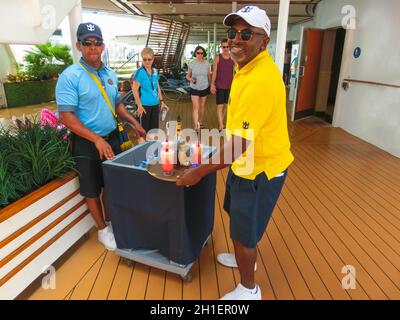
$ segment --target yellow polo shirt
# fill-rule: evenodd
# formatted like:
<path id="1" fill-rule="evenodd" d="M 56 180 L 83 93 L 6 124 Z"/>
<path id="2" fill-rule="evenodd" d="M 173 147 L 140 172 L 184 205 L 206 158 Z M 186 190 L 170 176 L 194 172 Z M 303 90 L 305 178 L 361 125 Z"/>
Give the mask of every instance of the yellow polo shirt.
<path id="1" fill-rule="evenodd" d="M 231 88 L 227 116 L 227 132 L 228 138 L 232 135 L 239 136 L 251 141 L 247 150 L 232 165 L 233 174 L 252 181 L 260 173 L 265 172 L 269 180 L 273 178 L 285 170 L 294 159 L 291 152 L 287 126 L 286 105 L 286 90 L 279 70 L 267 51 L 263 51 L 239 71 L 236 65 L 236 71 Z"/>

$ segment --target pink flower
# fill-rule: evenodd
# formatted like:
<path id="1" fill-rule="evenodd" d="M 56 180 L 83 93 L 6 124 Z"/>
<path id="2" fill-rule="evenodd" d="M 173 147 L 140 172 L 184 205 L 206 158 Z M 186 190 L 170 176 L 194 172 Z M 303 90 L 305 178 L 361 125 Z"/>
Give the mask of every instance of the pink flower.
<path id="1" fill-rule="evenodd" d="M 44 109 L 42 109 L 40 114 L 41 118 L 41 126 L 42 128 L 46 126 L 46 125 L 50 125 L 51 128 L 57 128 L 59 121 L 57 117 L 53 112 L 46 108 Z M 64 127 L 62 124 L 62 128 Z"/>

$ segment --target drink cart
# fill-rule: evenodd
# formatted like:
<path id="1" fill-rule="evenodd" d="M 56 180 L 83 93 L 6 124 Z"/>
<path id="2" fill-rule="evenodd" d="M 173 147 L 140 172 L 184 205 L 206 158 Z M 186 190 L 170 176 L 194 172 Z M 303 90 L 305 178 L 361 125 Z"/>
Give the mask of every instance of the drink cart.
<path id="1" fill-rule="evenodd" d="M 116 253 L 125 258 L 127 262 L 135 261 L 180 275 L 185 280 L 190 280 L 189 272 L 192 265 L 198 258 L 201 250 L 206 243 L 213 230 L 216 177 L 215 172 L 203 178 L 197 185 L 189 187 L 177 187 L 174 182 L 159 180 L 148 172 L 148 162 L 158 157 L 157 151 L 153 155 L 145 157 L 150 148 L 157 150 L 154 145 L 160 142 L 150 141 L 123 152 L 114 159 L 103 162 L 103 169 L 105 188 L 113 229 L 117 245 Z M 203 157 L 209 157 L 216 148 L 204 147 Z"/>

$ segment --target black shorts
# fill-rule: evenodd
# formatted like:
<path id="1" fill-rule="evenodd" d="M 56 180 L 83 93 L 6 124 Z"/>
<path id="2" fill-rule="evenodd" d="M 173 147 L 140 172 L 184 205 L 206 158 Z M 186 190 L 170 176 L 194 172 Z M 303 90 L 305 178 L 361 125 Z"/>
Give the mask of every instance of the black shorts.
<path id="1" fill-rule="evenodd" d="M 218 105 L 227 104 L 229 100 L 230 90 L 231 89 L 218 89 L 217 87 L 216 94 L 216 104 Z"/>
<path id="2" fill-rule="evenodd" d="M 141 119 L 139 120 L 142 126 L 147 133 L 150 129 L 155 129 L 159 128 L 159 113 L 160 109 L 159 105 L 151 106 L 147 106 L 143 105 L 144 110 L 145 109 L 146 113 L 143 113 Z"/>
<path id="3" fill-rule="evenodd" d="M 72 148 L 72 152 L 75 159 L 76 165 L 75 167 L 79 173 L 80 193 L 83 197 L 90 198 L 98 198 L 104 185 L 103 179 L 102 164 L 104 160 L 100 160 L 99 154 L 94 143 L 82 137 L 75 134 L 71 134 Z M 117 129 L 103 138 L 110 144 L 115 154 L 121 153 L 118 131 Z"/>
<path id="4" fill-rule="evenodd" d="M 265 231 L 284 184 L 287 173 L 287 169 L 283 176 L 274 178 L 269 181 L 265 173 L 261 173 L 256 176 L 255 180 L 249 180 L 236 176 L 230 168 L 227 178 L 226 185 L 226 190 L 224 202 L 224 209 L 230 216 L 230 233 L 231 239 L 239 242 L 244 246 L 248 248 L 255 248 L 257 244 L 262 237 Z"/>
<path id="5" fill-rule="evenodd" d="M 204 97 L 208 95 L 209 95 L 210 91 L 209 88 L 202 90 L 198 90 L 191 88 L 190 87 L 190 91 L 191 95 L 195 96 Z"/>

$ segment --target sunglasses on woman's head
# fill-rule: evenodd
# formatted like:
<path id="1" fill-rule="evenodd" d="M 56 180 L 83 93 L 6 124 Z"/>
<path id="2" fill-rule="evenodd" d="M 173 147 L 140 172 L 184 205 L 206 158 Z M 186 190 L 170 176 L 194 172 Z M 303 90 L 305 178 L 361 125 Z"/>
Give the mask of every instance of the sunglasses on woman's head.
<path id="1" fill-rule="evenodd" d="M 204 52 L 196 52 L 197 55 L 204 55 Z"/>
<path id="2" fill-rule="evenodd" d="M 255 35 L 264 35 L 266 34 L 254 32 L 250 29 L 237 30 L 233 28 L 229 28 L 231 29 L 228 29 L 227 34 L 228 39 L 232 40 L 235 39 L 238 33 L 240 34 L 240 39 L 243 41 L 249 41 L 255 33 Z"/>
<path id="3" fill-rule="evenodd" d="M 103 41 L 101 40 L 92 40 L 94 41 L 86 40 L 82 40 L 84 41 L 80 41 L 81 45 L 87 47 L 85 46 L 90 46 L 92 45 L 97 46 L 101 46 L 103 45 Z"/>

